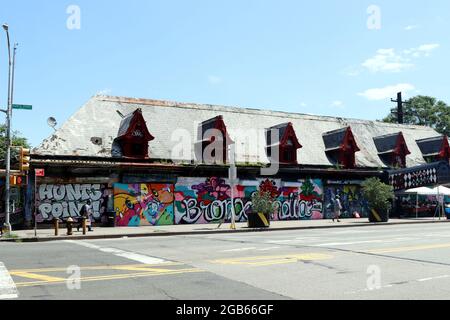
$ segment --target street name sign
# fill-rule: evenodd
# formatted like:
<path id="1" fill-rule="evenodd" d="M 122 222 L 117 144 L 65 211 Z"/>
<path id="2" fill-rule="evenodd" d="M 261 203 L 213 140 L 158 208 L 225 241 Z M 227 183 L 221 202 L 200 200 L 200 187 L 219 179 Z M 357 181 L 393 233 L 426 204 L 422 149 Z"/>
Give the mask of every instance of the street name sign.
<path id="1" fill-rule="evenodd" d="M 32 105 L 25 105 L 13 104 L 12 107 L 12 109 L 25 110 L 32 110 Z"/>

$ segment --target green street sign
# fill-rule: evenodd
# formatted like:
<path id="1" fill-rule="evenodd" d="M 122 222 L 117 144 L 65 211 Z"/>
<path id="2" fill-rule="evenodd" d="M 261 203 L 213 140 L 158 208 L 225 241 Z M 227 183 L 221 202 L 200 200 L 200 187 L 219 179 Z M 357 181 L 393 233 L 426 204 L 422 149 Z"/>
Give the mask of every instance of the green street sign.
<path id="1" fill-rule="evenodd" d="M 27 110 L 32 110 L 32 105 L 25 105 L 13 104 L 12 107 L 12 109 Z"/>

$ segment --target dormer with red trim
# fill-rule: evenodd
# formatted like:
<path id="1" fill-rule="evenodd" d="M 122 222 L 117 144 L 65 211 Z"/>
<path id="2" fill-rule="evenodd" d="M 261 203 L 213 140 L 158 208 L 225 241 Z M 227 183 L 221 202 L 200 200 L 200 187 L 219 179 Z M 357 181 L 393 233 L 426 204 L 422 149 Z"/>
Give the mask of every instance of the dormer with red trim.
<path id="1" fill-rule="evenodd" d="M 449 142 L 447 136 L 439 136 L 435 137 L 418 140 L 416 141 L 423 155 L 424 159 L 428 162 L 432 162 L 445 161 L 449 162 L 450 158 L 450 147 Z"/>
<path id="2" fill-rule="evenodd" d="M 113 157 L 120 157 L 138 159 L 149 159 L 149 142 L 155 139 L 149 132 L 145 121 L 141 109 L 137 109 L 132 113 L 124 117 L 121 122 L 118 134 L 113 143 Z"/>
<path id="3" fill-rule="evenodd" d="M 345 169 L 354 169 L 356 166 L 356 159 L 355 154 L 360 151 L 352 132 L 351 127 L 346 127 L 348 128 L 344 128 L 332 131 L 323 134 L 323 138 L 325 145 L 325 151 L 328 157 L 332 163 L 337 164 L 341 166 Z"/>
<path id="4" fill-rule="evenodd" d="M 297 157 L 297 150 L 303 147 L 299 142 L 294 129 L 293 124 L 289 122 L 272 127 L 266 130 L 266 137 L 267 145 L 266 149 L 267 155 L 271 162 L 277 162 L 281 164 L 294 165 L 298 164 Z M 272 142 L 272 132 L 276 134 L 273 136 L 278 138 Z M 278 159 L 276 159 L 275 154 L 276 150 L 278 150 Z"/>
<path id="5" fill-rule="evenodd" d="M 197 160 L 205 163 L 209 159 L 204 159 L 204 156 L 211 157 L 213 161 L 214 159 L 219 160 L 214 162 L 219 164 L 222 163 L 227 163 L 228 159 L 228 146 L 235 143 L 231 139 L 228 133 L 227 128 L 223 119 L 223 116 L 220 115 L 216 117 L 205 121 L 199 124 L 198 129 L 197 136 L 198 134 L 197 141 L 195 144 L 195 152 Z M 216 151 L 214 148 L 210 155 L 205 153 L 205 149 L 212 144 L 219 143 L 216 141 L 219 141 L 221 147 L 222 159 L 216 159 Z"/>
<path id="6" fill-rule="evenodd" d="M 411 153 L 408 148 L 402 132 L 392 134 L 376 137 L 374 139 L 375 144 L 378 151 L 378 154 L 383 163 L 390 167 L 395 168 L 406 168 L 406 156 Z"/>

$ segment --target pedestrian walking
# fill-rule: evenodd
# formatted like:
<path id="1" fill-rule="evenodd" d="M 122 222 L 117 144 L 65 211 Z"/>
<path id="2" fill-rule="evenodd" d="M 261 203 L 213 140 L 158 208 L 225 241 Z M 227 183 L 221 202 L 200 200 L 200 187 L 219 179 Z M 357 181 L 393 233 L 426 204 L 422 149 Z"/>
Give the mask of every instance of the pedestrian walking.
<path id="1" fill-rule="evenodd" d="M 334 210 L 333 223 L 336 219 L 338 223 L 340 221 L 339 217 L 340 219 L 342 208 L 342 204 L 340 200 L 340 196 L 338 195 L 337 194 L 333 202 L 334 206 Z"/>
<path id="2" fill-rule="evenodd" d="M 83 219 L 86 219 L 86 225 L 89 231 L 89 232 L 93 232 L 92 225 L 92 218 L 91 220 L 92 213 L 92 209 L 91 204 L 92 204 L 90 200 L 88 200 L 86 204 L 81 208 L 80 213 L 81 218 L 80 222 L 77 227 L 77 231 L 79 231 L 80 228 L 82 228 Z"/>

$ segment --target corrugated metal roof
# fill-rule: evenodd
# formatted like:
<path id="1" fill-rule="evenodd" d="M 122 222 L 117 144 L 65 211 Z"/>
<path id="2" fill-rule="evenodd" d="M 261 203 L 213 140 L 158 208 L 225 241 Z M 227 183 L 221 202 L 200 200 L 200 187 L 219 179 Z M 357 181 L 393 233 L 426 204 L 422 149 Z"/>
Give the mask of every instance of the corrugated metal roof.
<path id="1" fill-rule="evenodd" d="M 124 114 L 130 114 L 140 107 L 149 130 L 155 138 L 150 144 L 151 158 L 172 159 L 172 148 L 180 144 L 179 137 L 172 137 L 177 129 L 185 129 L 177 132 L 181 135 L 187 134 L 192 141 L 191 154 L 179 156 L 172 160 L 189 161 L 195 160 L 194 144 L 197 140 L 198 127 L 201 122 L 222 115 L 231 139 L 236 142 L 236 161 L 250 163 L 267 163 L 265 129 L 291 121 L 302 148 L 298 152 L 298 163 L 306 165 L 332 165 L 325 152 L 324 133 L 345 128 L 350 126 L 361 151 L 356 154 L 356 162 L 358 167 L 384 167 L 373 138 L 402 131 L 411 154 L 407 156 L 407 167 L 426 163 L 415 140 L 434 137 L 439 135 L 436 131 L 428 127 L 392 124 L 363 120 L 319 116 L 273 111 L 188 103 L 117 97 L 96 96 L 91 99 L 70 118 L 50 137 L 43 141 L 41 145 L 32 151 L 36 154 L 53 156 L 58 155 L 69 155 L 103 157 L 110 158 L 113 141 L 117 136 L 122 118 L 118 115 L 117 110 Z M 96 145 L 91 142 L 92 137 L 102 137 L 102 145 Z"/>

